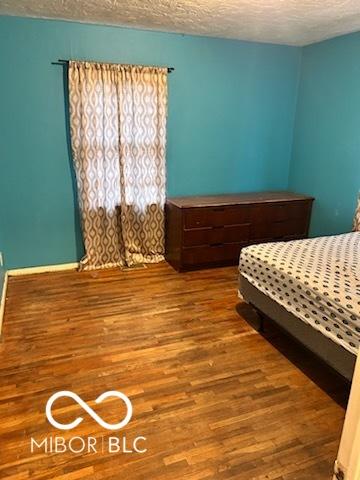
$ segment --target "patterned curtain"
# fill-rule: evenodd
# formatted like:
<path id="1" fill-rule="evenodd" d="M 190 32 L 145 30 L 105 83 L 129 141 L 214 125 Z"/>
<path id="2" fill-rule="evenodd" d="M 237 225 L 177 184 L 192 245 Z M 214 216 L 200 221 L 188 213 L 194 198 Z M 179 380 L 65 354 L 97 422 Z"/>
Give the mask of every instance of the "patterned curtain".
<path id="1" fill-rule="evenodd" d="M 360 231 L 360 194 L 358 197 L 357 204 L 353 221 L 353 231 Z"/>
<path id="2" fill-rule="evenodd" d="M 92 269 L 163 261 L 164 247 L 165 158 L 167 99 L 167 68 L 161 68 L 131 66 L 71 61 L 69 65 L 69 85 L 70 123 L 72 150 L 76 174 L 84 243 L 86 253 L 80 264 L 80 269 Z"/>

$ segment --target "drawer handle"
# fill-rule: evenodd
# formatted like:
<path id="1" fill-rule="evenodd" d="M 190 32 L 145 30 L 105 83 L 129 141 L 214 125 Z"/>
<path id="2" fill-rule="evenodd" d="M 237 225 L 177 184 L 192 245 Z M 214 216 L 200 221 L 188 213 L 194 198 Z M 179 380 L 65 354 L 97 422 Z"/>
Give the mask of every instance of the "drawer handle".
<path id="1" fill-rule="evenodd" d="M 224 244 L 220 242 L 221 243 L 213 243 L 209 245 L 212 247 L 222 246 Z"/>

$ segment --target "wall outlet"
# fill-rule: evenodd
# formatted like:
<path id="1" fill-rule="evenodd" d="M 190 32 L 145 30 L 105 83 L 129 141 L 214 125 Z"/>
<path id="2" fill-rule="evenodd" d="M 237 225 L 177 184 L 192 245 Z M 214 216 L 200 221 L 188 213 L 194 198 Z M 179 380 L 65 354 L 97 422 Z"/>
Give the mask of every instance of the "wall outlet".
<path id="1" fill-rule="evenodd" d="M 4 264 L 3 259 L 3 255 L 1 251 L 0 254 L 0 266 L 1 268 Z"/>

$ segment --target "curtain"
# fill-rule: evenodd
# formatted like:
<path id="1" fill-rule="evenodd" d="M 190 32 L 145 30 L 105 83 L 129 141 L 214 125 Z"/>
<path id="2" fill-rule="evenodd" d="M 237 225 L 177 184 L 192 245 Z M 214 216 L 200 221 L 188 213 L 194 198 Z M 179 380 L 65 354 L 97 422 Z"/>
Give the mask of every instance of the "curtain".
<path id="1" fill-rule="evenodd" d="M 80 263 L 80 269 L 92 269 L 163 261 L 164 247 L 165 160 L 167 100 L 167 68 L 143 67 L 70 61 L 68 74 L 71 142 L 78 190 L 85 254 Z"/>

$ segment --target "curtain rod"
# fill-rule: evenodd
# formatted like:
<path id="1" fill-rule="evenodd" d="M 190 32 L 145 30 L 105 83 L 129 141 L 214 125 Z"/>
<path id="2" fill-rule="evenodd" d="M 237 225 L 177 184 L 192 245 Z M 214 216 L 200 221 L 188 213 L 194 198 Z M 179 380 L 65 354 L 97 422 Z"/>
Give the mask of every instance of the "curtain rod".
<path id="1" fill-rule="evenodd" d="M 70 60 L 59 59 L 59 60 L 55 62 L 51 62 L 52 65 L 68 65 L 70 61 Z M 167 67 L 168 73 L 170 73 L 174 71 L 176 69 L 173 67 Z M 92 61 L 88 63 L 100 63 L 102 62 L 97 62 Z M 83 61 L 86 62 L 88 61 Z M 106 61 L 105 63 L 107 63 Z"/>

